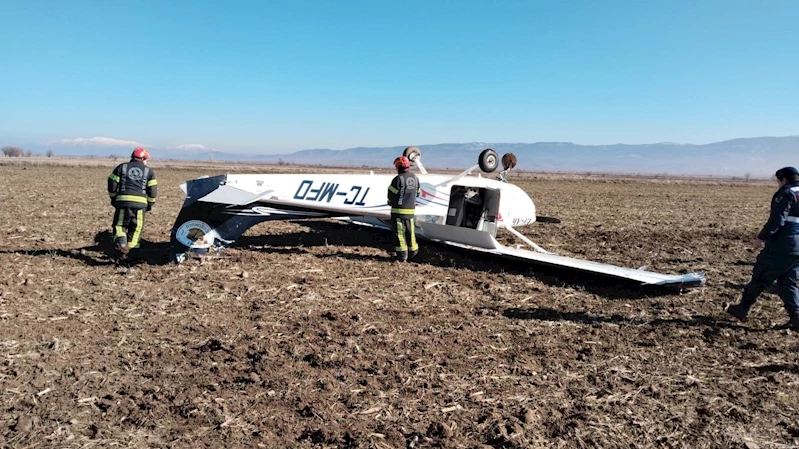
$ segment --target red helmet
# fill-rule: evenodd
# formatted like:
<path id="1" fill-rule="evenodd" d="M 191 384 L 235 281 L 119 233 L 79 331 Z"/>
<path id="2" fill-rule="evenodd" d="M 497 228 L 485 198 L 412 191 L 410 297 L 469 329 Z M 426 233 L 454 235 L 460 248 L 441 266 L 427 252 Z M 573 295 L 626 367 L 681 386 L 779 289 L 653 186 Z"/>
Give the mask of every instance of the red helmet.
<path id="1" fill-rule="evenodd" d="M 133 150 L 133 151 L 131 155 L 131 158 L 143 160 L 149 160 L 150 156 L 148 152 L 144 148 L 138 147 Z"/>
<path id="2" fill-rule="evenodd" d="M 410 168 L 410 160 L 405 156 L 399 156 L 401 157 L 397 157 L 394 161 L 394 166 L 398 169 L 403 168 L 401 169 L 406 169 Z"/>

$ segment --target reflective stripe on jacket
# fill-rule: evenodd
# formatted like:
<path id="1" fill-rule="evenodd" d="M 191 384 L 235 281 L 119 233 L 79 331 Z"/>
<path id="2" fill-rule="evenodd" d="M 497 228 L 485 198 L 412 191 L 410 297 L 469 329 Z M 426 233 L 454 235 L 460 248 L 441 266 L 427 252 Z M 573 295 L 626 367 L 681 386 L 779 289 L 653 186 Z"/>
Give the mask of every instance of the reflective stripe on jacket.
<path id="1" fill-rule="evenodd" d="M 767 249 L 782 253 L 799 254 L 799 184 L 790 184 L 779 189 L 773 196 L 769 218 L 759 233 L 758 238 L 766 242 Z"/>
<path id="2" fill-rule="evenodd" d="M 391 208 L 391 214 L 406 217 L 415 215 L 415 208 L 416 198 L 420 195 L 421 191 L 418 178 L 412 173 L 407 171 L 397 175 L 392 181 L 388 189 L 388 203 Z"/>
<path id="3" fill-rule="evenodd" d="M 116 207 L 145 208 L 156 201 L 157 194 L 157 182 L 154 171 L 140 161 L 132 161 L 118 165 L 111 174 L 108 179 L 108 192 Z"/>

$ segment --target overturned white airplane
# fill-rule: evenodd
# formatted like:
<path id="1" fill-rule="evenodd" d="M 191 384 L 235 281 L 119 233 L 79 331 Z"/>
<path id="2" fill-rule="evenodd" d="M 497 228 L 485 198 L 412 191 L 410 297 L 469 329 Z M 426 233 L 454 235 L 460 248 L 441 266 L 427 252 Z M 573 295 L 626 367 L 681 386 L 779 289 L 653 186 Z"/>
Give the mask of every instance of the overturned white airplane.
<path id="1" fill-rule="evenodd" d="M 387 188 L 394 174 L 240 174 L 197 178 L 180 185 L 187 196 L 171 232 L 171 258 L 180 263 L 190 255 L 202 255 L 212 247 L 221 248 L 229 246 L 248 229 L 259 223 L 272 220 L 291 220 L 315 218 L 331 218 L 389 230 L 390 207 L 387 203 Z M 537 221 L 535 204 L 520 187 L 505 182 L 508 172 L 515 166 L 516 158 L 509 153 L 502 158 L 504 169 L 497 180 L 471 175 L 478 168 L 487 173 L 495 172 L 500 162 L 497 153 L 489 148 L 481 153 L 477 165 L 455 176 L 428 174 L 421 161 L 421 155 L 417 147 L 410 147 L 404 152 L 420 172 L 421 195 L 417 198 L 416 211 L 417 236 L 484 255 L 506 258 L 529 263 L 593 273 L 638 282 L 642 284 L 681 287 L 699 286 L 704 283 L 704 273 L 669 275 L 556 255 L 544 250 L 514 228 L 532 225 Z M 504 246 L 496 240 L 497 229 L 505 229 L 527 244 L 532 250 Z"/>

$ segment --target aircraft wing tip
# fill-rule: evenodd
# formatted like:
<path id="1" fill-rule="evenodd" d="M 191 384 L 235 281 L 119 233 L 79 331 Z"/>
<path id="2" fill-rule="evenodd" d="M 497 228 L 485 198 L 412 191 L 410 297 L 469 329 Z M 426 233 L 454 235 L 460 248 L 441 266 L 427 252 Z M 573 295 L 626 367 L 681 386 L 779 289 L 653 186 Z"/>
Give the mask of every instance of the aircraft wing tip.
<path id="1" fill-rule="evenodd" d="M 706 282 L 705 273 L 703 272 L 694 272 L 677 276 L 657 283 L 656 285 L 684 287 L 697 287 L 704 286 Z"/>

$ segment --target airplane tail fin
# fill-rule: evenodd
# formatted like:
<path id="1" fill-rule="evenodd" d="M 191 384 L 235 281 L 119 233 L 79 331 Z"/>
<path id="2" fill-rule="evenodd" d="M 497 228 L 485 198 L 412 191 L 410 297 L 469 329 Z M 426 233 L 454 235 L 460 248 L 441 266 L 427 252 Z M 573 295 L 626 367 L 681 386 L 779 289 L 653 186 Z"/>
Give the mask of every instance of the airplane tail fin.
<path id="1" fill-rule="evenodd" d="M 172 261 L 180 263 L 189 255 L 202 256 L 212 248 L 226 247 L 237 239 L 248 229 L 258 223 L 269 220 L 271 216 L 253 212 L 246 199 L 253 194 L 226 186 L 227 175 L 200 178 L 187 181 L 182 187 L 186 194 L 183 206 L 171 230 L 170 245 L 170 257 Z"/>
<path id="2" fill-rule="evenodd" d="M 232 244 L 246 231 L 257 224 L 267 221 L 329 216 L 329 213 L 321 213 L 285 208 L 264 198 L 271 191 L 256 193 L 250 192 L 228 185 L 229 175 L 199 178 L 188 181 L 181 186 L 186 195 L 182 208 L 171 230 L 170 245 L 170 260 L 179 263 L 191 256 L 202 256 L 213 248 L 225 248 Z"/>

